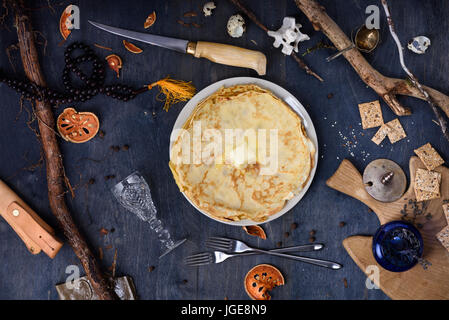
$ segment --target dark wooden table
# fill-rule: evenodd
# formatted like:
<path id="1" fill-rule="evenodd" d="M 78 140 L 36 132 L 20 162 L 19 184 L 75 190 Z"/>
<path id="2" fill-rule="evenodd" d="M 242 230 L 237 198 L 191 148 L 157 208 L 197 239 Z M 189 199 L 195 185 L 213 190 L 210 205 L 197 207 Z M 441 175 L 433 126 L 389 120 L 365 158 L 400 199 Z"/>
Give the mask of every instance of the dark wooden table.
<path id="1" fill-rule="evenodd" d="M 158 22 L 147 32 L 188 39 L 222 42 L 262 51 L 268 57 L 267 79 L 287 89 L 303 103 L 313 120 L 318 134 L 320 156 L 316 176 L 307 194 L 295 208 L 280 218 L 263 226 L 269 238 L 265 241 L 247 236 L 241 228 L 218 223 L 198 213 L 179 192 L 169 169 L 169 136 L 182 104 L 175 105 L 169 112 L 162 111 L 162 103 L 156 100 L 157 91 L 149 92 L 128 103 L 123 103 L 100 96 L 74 107 L 81 111 L 93 111 L 100 117 L 104 138 L 96 137 L 88 143 L 78 145 L 60 141 L 68 177 L 75 188 L 76 197 L 68 201 L 76 221 L 96 252 L 102 248 L 104 255 L 101 264 L 106 270 L 112 263 L 117 248 L 117 275 L 132 275 L 141 299 L 248 299 L 242 284 L 247 270 L 260 263 L 272 263 L 285 274 L 286 285 L 273 291 L 274 299 L 389 299 L 379 290 L 368 290 L 365 285 L 366 278 L 342 247 L 342 240 L 350 235 L 374 233 L 379 224 L 374 214 L 361 203 L 326 187 L 325 183 L 344 158 L 348 158 L 361 170 L 375 158 L 389 158 L 399 163 L 408 174 L 408 161 L 414 149 L 429 141 L 445 159 L 449 159 L 448 143 L 443 138 L 426 103 L 412 99 L 400 100 L 413 109 L 413 115 L 400 119 L 409 137 L 393 145 L 388 142 L 379 147 L 369 140 L 377 129 L 361 130 L 357 104 L 379 98 L 364 84 L 342 57 L 328 64 L 324 59 L 334 51 L 326 49 L 315 51 L 304 58 L 311 67 L 326 80 L 322 83 L 304 73 L 293 60 L 272 47 L 272 40 L 247 19 L 247 33 L 240 39 L 232 39 L 225 33 L 228 16 L 238 12 L 228 1 L 218 0 L 213 17 L 182 18 L 186 11 L 200 12 L 203 1 L 74 1 L 81 9 L 81 29 L 71 34 L 69 43 L 75 40 L 112 47 L 125 61 L 120 80 L 109 71 L 107 81 L 139 85 L 152 82 L 169 75 L 176 79 L 191 80 L 199 90 L 219 80 L 239 76 L 257 76 L 254 71 L 215 64 L 159 48 L 143 45 L 144 53 L 137 55 L 127 52 L 121 44 L 122 39 L 93 28 L 87 23 L 88 19 L 142 31 L 145 17 L 155 9 Z M 56 227 L 56 222 L 49 209 L 44 166 L 38 166 L 41 147 L 33 132 L 27 127 L 29 106 L 20 109 L 18 95 L 0 83 L 1 110 L 0 123 L 0 177 L 22 196 L 47 222 Z M 51 261 L 44 253 L 33 257 L 5 221 L 0 219 L 0 299 L 58 299 L 54 284 L 66 281 L 66 266 L 79 264 L 71 248 L 66 244 L 55 259 Z M 443 1 L 400 0 L 390 2 L 398 33 L 404 44 L 415 35 L 426 35 L 433 41 L 430 50 L 422 56 L 406 51 L 405 56 L 408 65 L 422 82 L 444 92 L 449 92 L 448 29 L 449 2 Z M 202 243 L 207 237 L 217 235 L 241 238 L 253 245 L 270 248 L 280 241 L 287 246 L 308 243 L 310 230 L 316 230 L 316 241 L 327 244 L 324 251 L 309 255 L 339 261 L 345 266 L 342 270 L 333 271 L 305 264 L 262 256 L 239 259 L 198 269 L 185 268 L 180 262 L 183 257 L 203 249 Z M 156 237 L 148 227 L 122 208 L 113 198 L 109 188 L 137 168 L 150 179 L 154 198 L 162 219 L 177 238 L 188 237 L 188 243 L 163 259 L 158 261 L 159 250 Z M 48 43 L 45 53 L 41 49 L 41 62 L 49 85 L 62 90 L 61 77 L 65 44 L 58 47 L 61 37 L 58 30 L 59 15 L 67 4 L 55 6 L 56 14 L 46 7 L 33 11 L 34 25 Z M 316 31 L 291 1 L 244 1 L 270 29 L 279 29 L 284 16 L 295 16 L 312 39 L 300 45 L 300 55 L 325 37 Z M 380 1 L 344 1 L 322 0 L 322 4 L 347 34 L 364 22 L 366 7 L 370 4 L 380 5 Z M 381 14 L 381 45 L 366 58 L 381 72 L 389 76 L 403 77 L 396 50 Z M 10 20 L 1 31 L 0 67 L 10 73 L 14 72 L 5 50 L 18 41 Z M 11 51 L 18 78 L 23 74 L 18 52 Z M 177 23 L 178 19 L 201 24 L 201 28 L 187 28 Z M 385 122 L 396 118 L 390 109 L 382 102 Z M 110 146 L 130 145 L 129 151 L 112 152 Z M 300 226 L 287 238 L 283 237 L 294 221 Z M 106 57 L 110 52 L 95 48 L 96 53 Z M 35 8 L 45 6 L 47 1 L 36 1 Z M 108 235 L 101 235 L 100 228 L 111 230 Z M 105 180 L 106 175 L 115 175 L 115 179 Z M 92 177 L 96 183 L 87 186 Z M 342 220 L 347 226 L 339 227 Z"/>

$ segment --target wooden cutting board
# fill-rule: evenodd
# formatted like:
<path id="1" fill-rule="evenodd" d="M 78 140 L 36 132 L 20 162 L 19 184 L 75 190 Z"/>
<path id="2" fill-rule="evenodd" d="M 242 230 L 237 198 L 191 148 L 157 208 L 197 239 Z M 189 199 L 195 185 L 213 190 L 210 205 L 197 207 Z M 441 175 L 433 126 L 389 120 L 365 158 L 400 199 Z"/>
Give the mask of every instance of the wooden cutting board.
<path id="1" fill-rule="evenodd" d="M 423 258 L 432 264 L 425 269 L 422 265 L 418 264 L 410 270 L 400 273 L 391 272 L 384 269 L 377 264 L 372 253 L 372 236 L 352 236 L 345 239 L 343 245 L 353 260 L 367 275 L 372 274 L 371 269 L 367 270 L 367 266 L 374 265 L 379 268 L 379 286 L 391 299 L 449 299 L 449 253 L 434 236 L 448 224 L 442 210 L 443 200 L 449 199 L 449 169 L 444 166 L 434 169 L 442 174 L 441 193 L 441 198 L 417 203 L 413 188 L 415 173 L 417 168 L 425 168 L 420 159 L 414 156 L 410 160 L 409 166 L 411 183 L 407 191 L 401 199 L 391 203 L 382 203 L 371 197 L 365 190 L 361 174 L 348 159 L 343 160 L 336 172 L 326 182 L 328 186 L 361 201 L 373 210 L 382 225 L 395 220 L 405 220 L 414 223 L 418 228 L 423 236 L 424 244 Z"/>

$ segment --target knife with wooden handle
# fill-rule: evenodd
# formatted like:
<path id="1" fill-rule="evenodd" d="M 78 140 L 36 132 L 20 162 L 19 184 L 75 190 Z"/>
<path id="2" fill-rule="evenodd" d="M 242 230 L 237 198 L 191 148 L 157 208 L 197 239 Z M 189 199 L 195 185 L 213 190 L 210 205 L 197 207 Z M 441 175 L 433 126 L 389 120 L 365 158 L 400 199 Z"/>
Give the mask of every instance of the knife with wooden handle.
<path id="1" fill-rule="evenodd" d="M 90 21 L 89 23 L 98 28 L 108 32 L 114 34 L 138 41 L 184 53 L 190 54 L 197 58 L 205 58 L 213 62 L 220 64 L 253 69 L 260 75 L 265 75 L 267 61 L 266 56 L 261 52 L 242 48 L 230 45 L 203 41 L 193 42 L 186 40 L 179 39 L 132 31 L 109 26 Z"/>
<path id="2" fill-rule="evenodd" d="M 61 248 L 63 244 L 59 239 L 54 236 L 54 230 L 47 224 L 12 190 L 2 181 L 0 179 L 0 214 L 8 223 L 23 241 L 32 254 L 37 254 L 43 251 L 51 258 L 54 258 Z"/>

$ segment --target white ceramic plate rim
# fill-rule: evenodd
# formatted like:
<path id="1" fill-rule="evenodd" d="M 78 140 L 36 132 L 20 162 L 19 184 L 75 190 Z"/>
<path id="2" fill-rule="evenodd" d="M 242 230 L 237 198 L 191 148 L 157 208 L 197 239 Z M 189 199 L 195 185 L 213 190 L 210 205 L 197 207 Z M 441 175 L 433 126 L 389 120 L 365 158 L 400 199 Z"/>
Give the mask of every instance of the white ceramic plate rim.
<path id="1" fill-rule="evenodd" d="M 280 217 L 292 209 L 303 197 L 309 188 L 311 184 L 315 174 L 318 162 L 318 142 L 316 132 L 314 126 L 310 117 L 303 105 L 290 93 L 286 90 L 278 85 L 269 81 L 257 78 L 249 77 L 235 77 L 222 80 L 214 83 L 206 87 L 196 94 L 184 107 L 179 114 L 174 126 L 171 134 L 169 152 L 171 151 L 172 145 L 175 140 L 175 129 L 181 129 L 197 105 L 202 101 L 222 87 L 228 87 L 240 84 L 255 84 L 270 91 L 276 96 L 281 99 L 295 111 L 301 118 L 309 138 L 315 146 L 315 150 L 314 165 L 312 169 L 307 183 L 299 193 L 287 202 L 283 209 L 271 216 L 265 221 L 261 222 L 257 222 L 247 219 L 239 221 L 224 221 L 216 218 L 208 214 L 200 209 L 183 193 L 186 199 L 200 212 L 206 216 L 218 222 L 230 225 L 239 226 L 245 226 L 263 224 L 274 220 Z"/>

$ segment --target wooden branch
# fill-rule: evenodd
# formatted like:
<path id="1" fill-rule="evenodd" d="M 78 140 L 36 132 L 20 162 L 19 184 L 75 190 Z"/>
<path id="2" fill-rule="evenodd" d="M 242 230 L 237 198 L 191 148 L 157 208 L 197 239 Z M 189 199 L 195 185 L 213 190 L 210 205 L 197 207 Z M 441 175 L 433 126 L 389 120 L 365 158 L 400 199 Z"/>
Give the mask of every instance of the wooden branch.
<path id="1" fill-rule="evenodd" d="M 405 63 L 404 58 L 403 51 L 404 49 L 398 36 L 395 30 L 395 28 L 390 12 L 387 0 L 381 0 L 387 19 L 390 32 L 395 42 L 398 49 L 400 64 L 402 68 L 408 76 L 410 80 L 423 96 L 428 103 L 435 115 L 439 123 L 442 133 L 449 142 L 449 134 L 447 122 L 445 118 L 442 115 L 440 111 L 435 104 L 432 98 L 429 94 L 423 87 L 417 78 L 408 68 Z"/>
<path id="2" fill-rule="evenodd" d="M 69 243 L 82 263 L 87 276 L 93 288 L 100 299 L 116 299 L 118 298 L 101 271 L 99 266 L 92 252 L 89 248 L 85 240 L 77 228 L 72 218 L 63 196 L 60 196 L 65 193 L 65 176 L 61 153 L 58 145 L 57 138 L 53 129 L 55 122 L 51 107 L 48 103 L 44 102 L 35 101 L 34 111 L 37 117 L 41 140 L 46 164 L 47 174 L 48 194 L 51 210 L 56 217 Z M 35 45 L 34 33 L 32 27 L 30 19 L 24 9 L 23 1 L 19 0 L 10 0 L 11 7 L 15 10 L 15 21 L 18 37 L 21 56 L 25 72 L 29 80 L 42 87 L 46 86 L 45 80 L 39 64 L 38 54 Z"/>
<path id="3" fill-rule="evenodd" d="M 260 28 L 266 33 L 268 32 L 268 28 L 256 17 L 254 13 L 244 6 L 240 0 L 230 0 L 230 2 L 234 4 L 238 9 L 242 11 Z M 292 52 L 291 55 L 301 68 L 308 74 L 314 77 L 320 81 L 323 82 L 324 80 L 309 67 L 308 66 L 299 56 L 297 56 L 295 52 Z"/>
<path id="4" fill-rule="evenodd" d="M 356 48 L 346 51 L 343 55 L 365 83 L 375 91 L 398 116 L 407 115 L 411 114 L 410 109 L 403 106 L 397 99 L 397 95 L 403 95 L 426 100 L 425 96 L 408 80 L 386 77 L 373 68 Z M 324 7 L 314 0 L 295 0 L 296 5 L 307 17 L 311 22 L 316 30 L 322 31 L 330 40 L 339 51 L 349 46 L 352 42 L 334 21 L 327 14 Z M 430 96 L 438 107 L 449 117 L 449 97 L 442 93 L 429 87 L 423 86 L 423 88 Z"/>

